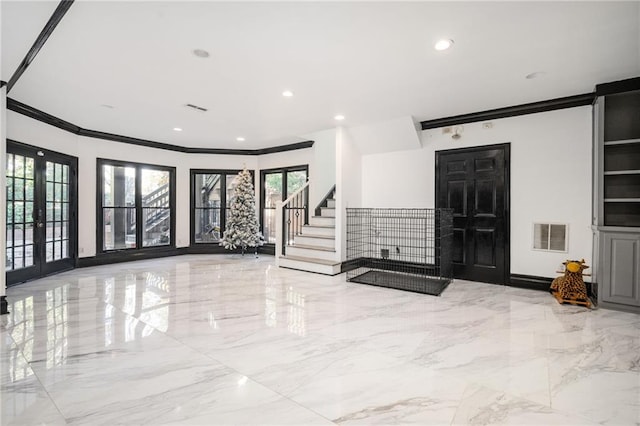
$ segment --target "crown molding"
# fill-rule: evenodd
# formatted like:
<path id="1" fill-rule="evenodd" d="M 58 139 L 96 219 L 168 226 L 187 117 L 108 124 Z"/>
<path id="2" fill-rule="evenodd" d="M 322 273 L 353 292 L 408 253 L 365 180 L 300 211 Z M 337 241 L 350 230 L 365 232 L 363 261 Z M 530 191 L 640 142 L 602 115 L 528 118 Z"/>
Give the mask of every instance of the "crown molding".
<path id="1" fill-rule="evenodd" d="M 422 130 L 458 125 L 482 121 L 492 120 L 555 110 L 582 106 L 591 105 L 595 98 L 595 93 L 588 93 L 584 94 L 530 103 L 484 111 L 424 121 L 420 122 Z"/>
<path id="2" fill-rule="evenodd" d="M 636 77 L 634 78 L 626 79 L 613 82 L 600 84 L 596 85 L 596 95 L 601 96 L 614 94 L 637 90 L 640 90 L 640 77 Z"/>
<path id="3" fill-rule="evenodd" d="M 8 111 L 9 110 L 42 122 L 58 128 L 75 134 L 79 134 L 79 127 L 71 123 L 49 114 L 25 104 L 8 97 L 6 105 Z"/>
<path id="4" fill-rule="evenodd" d="M 94 138 L 147 147 L 191 154 L 247 155 L 262 155 L 289 151 L 308 148 L 314 146 L 314 141 L 310 140 L 284 145 L 251 150 L 247 149 L 196 148 L 194 147 L 185 147 L 154 141 L 109 133 L 82 128 L 76 125 L 11 98 L 7 98 L 7 109 L 20 114 L 77 135 Z"/>

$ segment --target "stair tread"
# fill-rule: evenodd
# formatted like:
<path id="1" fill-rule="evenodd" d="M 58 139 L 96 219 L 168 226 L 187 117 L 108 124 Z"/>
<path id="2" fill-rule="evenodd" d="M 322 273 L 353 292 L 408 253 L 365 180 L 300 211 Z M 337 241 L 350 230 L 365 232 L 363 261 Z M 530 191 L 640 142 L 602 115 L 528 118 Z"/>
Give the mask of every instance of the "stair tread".
<path id="1" fill-rule="evenodd" d="M 335 210 L 335 207 L 321 207 L 321 209 L 326 209 Z"/>
<path id="2" fill-rule="evenodd" d="M 303 225 L 303 230 L 305 227 L 320 228 L 331 229 L 335 229 L 335 226 L 333 225 L 313 225 L 309 224 L 307 225 Z"/>
<path id="3" fill-rule="evenodd" d="M 298 261 L 312 263 L 320 264 L 324 265 L 333 266 L 340 264 L 342 262 L 337 262 L 332 260 L 328 260 L 313 258 L 299 256 L 295 256 L 288 255 L 284 256 L 280 256 L 280 259 L 285 259 L 294 261 Z"/>
<path id="4" fill-rule="evenodd" d="M 329 219 L 335 219 L 335 217 L 319 216 L 312 216 L 312 218 L 316 218 Z"/>
<path id="5" fill-rule="evenodd" d="M 308 245 L 300 244 L 297 244 L 293 245 L 286 246 L 288 247 L 304 249 L 309 249 L 321 251 L 331 252 L 335 252 L 335 248 L 329 248 L 320 246 Z"/>
<path id="6" fill-rule="evenodd" d="M 336 238 L 332 236 L 322 235 L 310 234 L 306 234 L 303 233 L 298 235 L 298 236 L 303 237 L 315 238 L 322 239 L 334 240 Z"/>

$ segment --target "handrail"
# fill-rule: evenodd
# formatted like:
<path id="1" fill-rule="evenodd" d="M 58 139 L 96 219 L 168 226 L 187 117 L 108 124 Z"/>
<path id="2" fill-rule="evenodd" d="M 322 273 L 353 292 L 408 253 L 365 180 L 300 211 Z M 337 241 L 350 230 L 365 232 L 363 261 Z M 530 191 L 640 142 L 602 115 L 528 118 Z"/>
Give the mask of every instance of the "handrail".
<path id="1" fill-rule="evenodd" d="M 315 210 L 315 216 L 320 216 L 321 214 L 321 208 L 323 207 L 327 207 L 328 203 L 327 204 L 327 200 L 334 196 L 336 188 L 336 185 L 334 184 L 329 191 L 322 199 L 316 207 Z"/>
<path id="2" fill-rule="evenodd" d="M 280 232 L 276 232 L 276 247 L 281 246 L 281 254 L 285 255 L 287 246 L 295 244 L 295 237 L 302 234 L 302 226 L 309 223 L 308 219 L 309 213 L 308 205 L 309 197 L 309 180 L 283 202 L 277 204 L 276 215 L 278 225 L 282 225 Z"/>
<path id="3" fill-rule="evenodd" d="M 290 196 L 282 202 L 283 206 L 283 207 L 289 203 L 290 203 L 293 198 L 297 196 L 297 195 L 308 187 L 310 183 L 309 179 L 305 184 Z"/>

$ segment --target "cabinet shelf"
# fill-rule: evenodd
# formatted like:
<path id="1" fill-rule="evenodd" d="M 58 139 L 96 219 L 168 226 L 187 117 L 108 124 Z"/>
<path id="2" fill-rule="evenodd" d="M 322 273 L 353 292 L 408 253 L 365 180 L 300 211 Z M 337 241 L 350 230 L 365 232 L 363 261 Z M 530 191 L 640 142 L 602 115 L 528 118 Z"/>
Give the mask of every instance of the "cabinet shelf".
<path id="1" fill-rule="evenodd" d="M 631 175 L 640 174 L 640 169 L 636 170 L 625 170 L 609 171 L 605 171 L 604 174 L 605 176 L 624 175 Z"/>
<path id="2" fill-rule="evenodd" d="M 633 144 L 640 144 L 640 139 L 628 139 L 624 140 L 617 140 L 604 142 L 605 147 L 606 146 L 622 145 Z"/>
<path id="3" fill-rule="evenodd" d="M 626 144 L 604 145 L 604 172 L 612 172 L 621 171 L 636 170 L 640 164 L 640 144 Z"/>
<path id="4" fill-rule="evenodd" d="M 640 198 L 605 198 L 603 201 L 606 203 L 627 203 L 631 202 L 633 203 L 640 202 Z"/>

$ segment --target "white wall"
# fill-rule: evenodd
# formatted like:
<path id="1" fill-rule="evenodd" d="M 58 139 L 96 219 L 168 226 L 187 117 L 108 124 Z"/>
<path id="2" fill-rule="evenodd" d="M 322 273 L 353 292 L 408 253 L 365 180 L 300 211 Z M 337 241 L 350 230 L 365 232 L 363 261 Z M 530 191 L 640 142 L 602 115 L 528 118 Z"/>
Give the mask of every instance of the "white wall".
<path id="1" fill-rule="evenodd" d="M 313 148 L 313 154 L 309 164 L 309 175 L 311 180 L 310 189 L 310 204 L 311 208 L 315 208 L 332 187 L 336 184 L 336 142 L 337 132 L 335 128 L 304 136 L 307 138 L 315 141 Z"/>
<path id="2" fill-rule="evenodd" d="M 584 258 L 591 264 L 592 252 L 591 211 L 592 177 L 592 163 L 591 106 L 580 107 L 491 121 L 494 127 L 485 130 L 481 122 L 463 125 L 461 140 L 454 141 L 440 129 L 422 131 L 422 149 L 364 156 L 362 162 L 362 206 L 367 207 L 434 207 L 435 183 L 435 151 L 510 142 L 511 148 L 511 273 L 549 277 L 554 277 L 561 263 L 568 258 Z M 532 250 L 532 226 L 534 222 L 569 223 L 569 253 L 555 253 Z"/>
<path id="3" fill-rule="evenodd" d="M 336 149 L 336 228 L 336 235 L 341 237 L 336 239 L 336 250 L 339 261 L 346 261 L 346 208 L 353 208 L 362 207 L 363 180 L 362 155 L 358 150 L 354 142 L 345 128 L 337 128 Z"/>
<path id="4" fill-rule="evenodd" d="M 182 153 L 78 136 L 16 113 L 8 111 L 7 137 L 20 142 L 78 157 L 79 237 L 78 243 L 79 257 L 90 257 L 96 255 L 96 158 L 102 158 L 176 167 L 176 247 L 185 247 L 189 245 L 190 235 L 190 169 L 241 169 L 245 166 L 259 175 L 260 169 L 299 165 L 312 163 L 314 148 L 258 156 L 194 154 Z M 260 186 L 256 178 L 256 200 L 259 200 Z"/>

